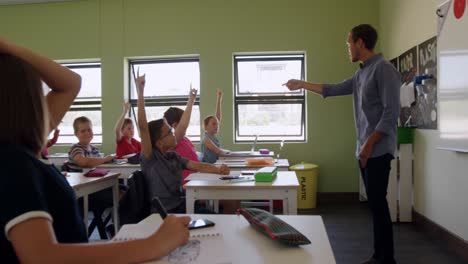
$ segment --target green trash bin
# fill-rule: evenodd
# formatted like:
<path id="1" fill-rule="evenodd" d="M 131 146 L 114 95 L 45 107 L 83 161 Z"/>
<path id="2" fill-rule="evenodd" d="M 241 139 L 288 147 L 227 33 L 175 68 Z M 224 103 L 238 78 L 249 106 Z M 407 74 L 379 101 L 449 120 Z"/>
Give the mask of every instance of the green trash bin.
<path id="1" fill-rule="evenodd" d="M 317 179 L 318 175 L 318 165 L 314 164 L 306 163 L 302 162 L 302 163 L 294 165 L 289 168 L 291 171 L 295 171 L 298 178 L 299 183 L 299 187 L 297 195 L 298 204 L 298 209 L 306 209 L 315 208 L 316 206 Z"/>

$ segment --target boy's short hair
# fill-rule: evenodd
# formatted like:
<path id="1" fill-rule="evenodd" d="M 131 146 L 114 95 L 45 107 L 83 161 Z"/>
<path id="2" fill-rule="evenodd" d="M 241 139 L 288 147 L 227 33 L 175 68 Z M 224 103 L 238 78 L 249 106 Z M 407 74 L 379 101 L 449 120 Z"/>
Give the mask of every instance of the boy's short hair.
<path id="1" fill-rule="evenodd" d="M 370 25 L 368 24 L 361 24 L 357 26 L 356 26 L 351 30 L 352 36 L 353 41 L 356 42 L 360 37 L 364 43 L 366 48 L 369 50 L 373 50 L 376 44 L 378 37 L 377 31 Z"/>
<path id="2" fill-rule="evenodd" d="M 49 119 L 48 112 L 43 93 L 41 79 L 38 73 L 30 64 L 23 60 L 12 55 L 0 53 L 0 110 L 4 117 L 1 125 L 8 129 L 0 129 L 0 143 L 4 143 L 18 145 L 24 147 L 35 154 L 40 152 L 44 146 L 49 132 Z"/>
<path id="3" fill-rule="evenodd" d="M 84 123 L 88 123 L 92 124 L 91 120 L 88 118 L 84 116 L 83 116 L 76 118 L 73 123 L 74 133 L 75 135 L 78 131 L 78 127 L 79 125 Z"/>
<path id="4" fill-rule="evenodd" d="M 164 116 L 164 117 L 170 126 L 177 122 L 180 122 L 182 116 L 184 112 L 185 111 L 177 107 L 171 107 L 165 111 Z"/>
<path id="5" fill-rule="evenodd" d="M 133 123 L 132 119 L 128 118 L 125 118 L 121 128 L 121 130 L 125 128 L 125 126 L 129 125 L 130 124 L 134 125 L 133 124 Z"/>

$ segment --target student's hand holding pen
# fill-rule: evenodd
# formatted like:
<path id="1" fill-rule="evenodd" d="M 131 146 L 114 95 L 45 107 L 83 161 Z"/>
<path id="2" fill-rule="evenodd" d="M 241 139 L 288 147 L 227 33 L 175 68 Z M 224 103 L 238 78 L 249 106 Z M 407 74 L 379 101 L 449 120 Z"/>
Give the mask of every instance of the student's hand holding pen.
<path id="1" fill-rule="evenodd" d="M 295 79 L 290 79 L 285 83 L 281 85 L 288 87 L 287 88 L 292 91 L 297 90 L 303 88 L 304 88 L 304 81 Z"/>
<path id="2" fill-rule="evenodd" d="M 228 175 L 230 172 L 230 168 L 224 164 L 222 164 L 218 167 L 219 173 L 219 174 L 224 175 Z"/>
<path id="3" fill-rule="evenodd" d="M 173 215 L 168 215 L 164 220 L 162 224 L 156 232 L 148 238 L 155 246 L 155 249 L 161 250 L 161 256 L 167 255 L 173 250 L 187 243 L 189 239 L 189 234 L 188 225 L 191 219 L 187 216 L 177 217 Z"/>

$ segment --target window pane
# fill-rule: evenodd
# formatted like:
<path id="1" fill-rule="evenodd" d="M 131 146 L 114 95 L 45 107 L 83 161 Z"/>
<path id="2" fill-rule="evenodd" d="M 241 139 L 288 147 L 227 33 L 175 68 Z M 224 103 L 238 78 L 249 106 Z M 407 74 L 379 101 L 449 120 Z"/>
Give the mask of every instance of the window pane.
<path id="1" fill-rule="evenodd" d="M 284 86 L 281 85 L 289 79 L 301 79 L 302 65 L 302 61 L 298 60 L 280 60 L 276 61 L 237 61 L 238 71 L 238 80 L 239 94 L 275 93 L 283 93 L 302 94 L 302 91 L 291 92 Z"/>
<path id="2" fill-rule="evenodd" d="M 200 141 L 200 113 L 198 105 L 194 105 L 192 109 L 191 119 L 189 125 L 187 129 L 186 136 L 191 140 L 196 142 Z M 145 109 L 148 122 L 154 120 L 162 118 L 164 113 L 170 106 L 146 106 Z M 140 138 L 137 130 L 135 130 L 135 138 L 140 140 Z M 187 107 L 185 106 L 172 106 L 174 107 L 178 107 L 183 110 Z M 135 114 L 138 115 L 138 110 L 135 106 Z"/>
<path id="3" fill-rule="evenodd" d="M 145 97 L 176 96 L 188 96 L 190 85 L 200 91 L 200 82 L 199 61 L 191 61 L 189 62 L 172 62 L 144 63 L 132 62 L 136 74 L 139 68 L 139 73 L 146 75 Z M 135 86 L 133 81 L 131 81 L 131 98 L 136 98 L 137 96 Z"/>
<path id="4" fill-rule="evenodd" d="M 77 143 L 78 139 L 74 136 L 73 122 L 77 117 L 84 116 L 88 117 L 92 121 L 94 137 L 93 138 L 92 143 L 102 143 L 102 118 L 100 110 L 96 110 L 76 111 L 72 110 L 67 112 L 59 125 L 60 133 L 57 143 Z"/>
<path id="5" fill-rule="evenodd" d="M 81 87 L 79 94 L 77 95 L 77 99 L 82 98 L 100 98 L 102 93 L 101 92 L 101 67 L 94 67 L 92 68 L 71 68 L 71 70 L 79 74 L 82 78 Z M 50 91 L 50 87 L 43 82 L 43 89 L 45 96 Z"/>
<path id="6" fill-rule="evenodd" d="M 101 67 L 94 67 L 92 68 L 71 68 L 71 70 L 77 73 L 81 76 L 82 80 L 81 85 L 81 89 L 77 97 L 78 98 L 101 97 Z"/>
<path id="7" fill-rule="evenodd" d="M 99 63 L 74 63 L 72 64 L 68 63 L 63 65 L 70 68 L 73 71 L 79 74 L 82 78 L 81 89 L 70 110 L 67 112 L 59 125 L 60 133 L 57 143 L 66 144 L 73 144 L 78 142 L 78 139 L 74 136 L 73 123 L 74 119 L 81 116 L 87 116 L 92 122 L 94 135 L 92 143 L 102 143 L 102 123 L 100 99 L 101 99 L 101 69 Z M 77 102 L 91 101 L 89 98 L 96 98 L 92 100 L 93 104 L 78 105 Z M 43 85 L 44 94 L 48 93 L 50 89 L 44 82 Z M 85 108 L 94 108 L 89 110 Z M 52 134 L 48 136 L 52 138 Z M 81 108 L 78 111 L 77 107 Z M 96 110 L 97 107 L 100 110 Z"/>
<path id="8" fill-rule="evenodd" d="M 302 104 L 297 104 L 242 104 L 238 105 L 238 135 L 237 140 L 241 140 L 251 139 L 253 135 L 259 135 L 259 140 L 277 139 L 276 140 L 284 139 L 305 140 L 302 125 Z"/>

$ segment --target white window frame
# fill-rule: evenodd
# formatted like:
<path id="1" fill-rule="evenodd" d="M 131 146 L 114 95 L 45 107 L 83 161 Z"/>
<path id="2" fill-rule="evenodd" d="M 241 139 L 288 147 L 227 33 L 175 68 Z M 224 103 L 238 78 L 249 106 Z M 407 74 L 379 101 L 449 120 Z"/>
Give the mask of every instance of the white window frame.
<path id="1" fill-rule="evenodd" d="M 198 55 L 192 55 L 188 56 L 184 56 L 176 57 L 178 56 L 149 58 L 142 58 L 128 59 L 128 89 L 129 101 L 132 107 L 129 112 L 128 117 L 133 119 L 136 124 L 137 120 L 136 112 L 134 108 L 137 107 L 137 95 L 132 93 L 132 89 L 135 89 L 132 68 L 137 74 L 137 69 L 139 65 L 147 64 L 168 63 L 173 63 L 196 62 L 199 64 L 200 60 Z M 145 106 L 147 109 L 153 107 L 178 107 L 184 110 L 188 100 L 188 94 L 189 90 L 187 86 L 187 94 L 164 96 L 145 96 Z M 188 129 L 186 135 L 192 142 L 196 143 L 200 142 L 201 133 L 199 129 L 197 134 L 188 134 Z M 196 98 L 194 104 L 199 110 L 200 102 L 200 94 L 199 83 L 194 83 L 191 85 L 199 91 Z M 149 89 L 147 84 L 145 91 Z M 192 116 L 195 114 L 192 110 Z M 141 71 L 140 74 L 144 74 Z M 138 132 L 136 129 L 136 135 Z"/>
<path id="2" fill-rule="evenodd" d="M 234 70 L 234 124 L 235 130 L 234 141 L 237 143 L 244 143 L 251 142 L 258 136 L 257 142 L 272 142 L 274 143 L 283 141 L 294 142 L 307 142 L 306 127 L 306 93 L 302 90 L 285 93 L 244 93 L 240 92 L 239 83 L 239 77 L 238 62 L 245 61 L 273 61 L 296 60 L 301 61 L 301 66 L 300 79 L 305 80 L 305 53 L 301 52 L 293 53 L 281 52 L 283 53 L 266 54 L 260 53 L 234 54 L 233 58 Z M 240 134 L 239 121 L 239 106 L 251 104 L 261 105 L 276 104 L 286 105 L 297 104 L 301 104 L 301 122 L 300 133 L 296 135 L 263 135 L 259 133 L 256 135 L 252 134 Z"/>
<path id="3" fill-rule="evenodd" d="M 102 144 L 102 133 L 96 133 L 95 126 L 102 126 L 102 80 L 99 85 L 101 92 L 101 97 L 81 97 L 77 96 L 74 101 L 67 113 L 75 111 L 97 111 L 101 112 L 101 123 L 97 124 L 95 120 L 91 120 L 93 125 L 93 129 L 94 135 L 92 143 L 95 144 Z M 73 71 L 74 69 L 93 68 L 98 68 L 101 73 L 101 77 L 102 79 L 101 62 L 97 60 L 83 61 L 65 61 L 57 62 Z M 79 141 L 73 133 L 64 134 L 63 130 L 60 131 L 59 139 L 65 137 L 70 137 L 73 139 L 63 142 L 55 144 L 65 146 L 74 144 Z M 84 116 L 89 117 L 88 115 L 84 114 Z M 60 123 L 58 127 L 60 130 Z"/>

